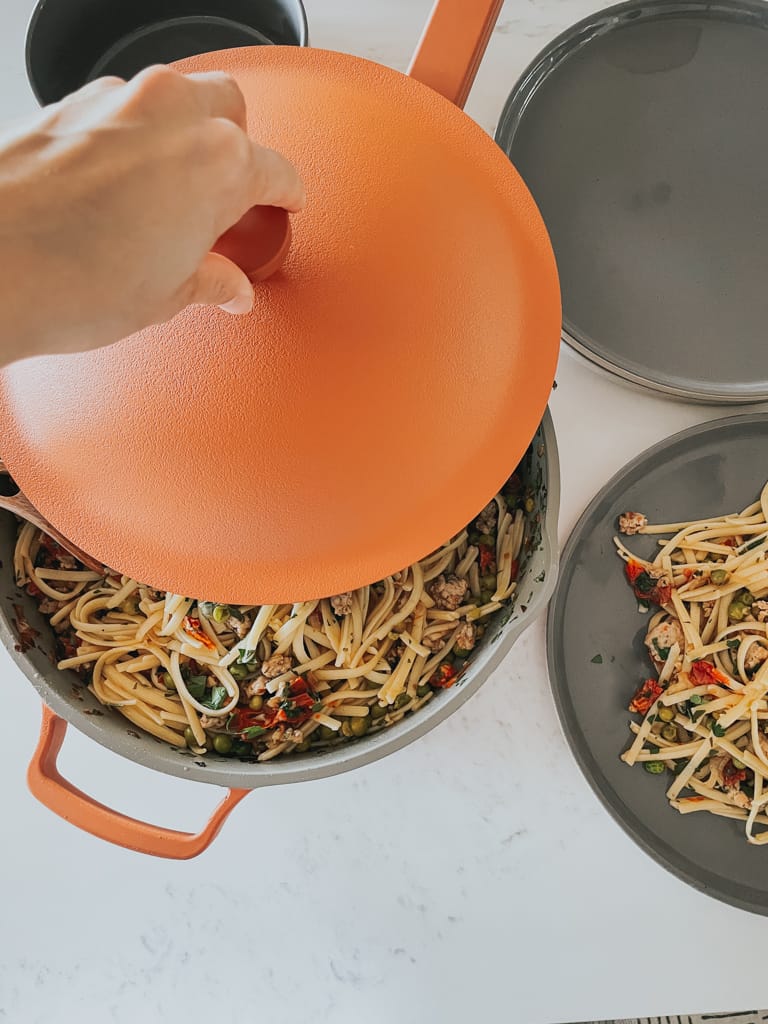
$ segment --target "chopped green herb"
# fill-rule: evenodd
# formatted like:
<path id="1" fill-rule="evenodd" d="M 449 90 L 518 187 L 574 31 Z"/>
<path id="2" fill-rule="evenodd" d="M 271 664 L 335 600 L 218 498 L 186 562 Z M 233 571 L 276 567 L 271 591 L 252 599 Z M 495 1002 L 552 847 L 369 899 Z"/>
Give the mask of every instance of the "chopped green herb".
<path id="1" fill-rule="evenodd" d="M 240 734 L 242 739 L 245 741 L 253 741 L 268 730 L 260 726 L 252 726 L 247 728 Z"/>
<path id="2" fill-rule="evenodd" d="M 603 664 L 603 659 L 602 654 L 598 653 L 591 658 L 591 663 L 596 664 Z"/>
<path id="3" fill-rule="evenodd" d="M 227 695 L 227 691 L 225 687 L 220 685 L 214 685 L 205 695 L 201 703 L 212 710 L 219 710 L 226 703 Z"/>
<path id="4" fill-rule="evenodd" d="M 656 585 L 656 582 L 647 571 L 642 571 L 634 580 L 633 585 L 636 591 L 643 595 L 649 595 L 654 589 Z"/>
<path id="5" fill-rule="evenodd" d="M 255 649 L 250 649 L 242 648 L 239 652 L 237 661 L 242 664 L 248 664 L 254 661 L 257 653 Z"/>
<path id="6" fill-rule="evenodd" d="M 712 732 L 716 737 L 720 738 L 725 735 L 725 729 L 718 724 L 720 723 L 714 722 L 712 725 Z"/>
<path id="7" fill-rule="evenodd" d="M 650 744 L 649 743 L 648 748 L 649 752 L 653 754 L 658 754 L 660 748 L 657 746 Z"/>
<path id="8" fill-rule="evenodd" d="M 666 661 L 669 655 L 670 651 L 670 647 L 660 647 L 657 640 L 653 639 L 653 645 L 657 653 L 660 660 Z"/>
<path id="9" fill-rule="evenodd" d="M 740 553 L 745 553 L 755 548 L 764 543 L 765 538 L 761 537 L 748 543 L 749 544 L 744 545 L 739 549 Z"/>
<path id="10" fill-rule="evenodd" d="M 735 639 L 730 639 L 726 641 L 728 648 L 732 650 L 738 649 L 740 645 L 741 640 L 733 638 Z"/>
<path id="11" fill-rule="evenodd" d="M 186 682 L 187 688 L 190 695 L 196 701 L 201 702 L 205 694 L 207 677 L 204 675 L 191 675 Z"/>

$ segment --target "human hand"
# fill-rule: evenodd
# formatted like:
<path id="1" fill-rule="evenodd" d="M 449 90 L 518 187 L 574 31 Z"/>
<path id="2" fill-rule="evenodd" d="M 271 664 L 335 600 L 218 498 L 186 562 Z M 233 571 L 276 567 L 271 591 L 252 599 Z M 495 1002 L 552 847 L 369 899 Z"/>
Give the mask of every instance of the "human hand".
<path id="1" fill-rule="evenodd" d="M 0 342 L 0 364 L 29 355 L 79 351 L 109 344 L 149 324 L 167 320 L 191 302 L 215 304 L 232 313 L 246 313 L 253 304 L 253 287 L 236 264 L 210 251 L 217 238 L 253 205 L 276 205 L 295 213 L 304 206 L 304 190 L 295 168 L 282 156 L 251 141 L 245 131 L 245 101 L 234 80 L 223 74 L 182 75 L 169 68 L 155 66 L 126 83 L 114 78 L 100 79 L 15 126 L 0 131 L 0 318 L 4 328 Z"/>

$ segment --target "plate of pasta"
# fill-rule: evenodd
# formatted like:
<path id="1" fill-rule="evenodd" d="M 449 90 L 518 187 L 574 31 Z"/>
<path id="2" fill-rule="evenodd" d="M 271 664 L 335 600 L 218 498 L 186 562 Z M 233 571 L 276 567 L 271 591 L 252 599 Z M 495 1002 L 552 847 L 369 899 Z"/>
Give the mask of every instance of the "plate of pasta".
<path id="1" fill-rule="evenodd" d="M 560 582 L 548 616 L 548 662 L 552 687 L 564 731 L 582 770 L 600 799 L 633 839 L 673 873 L 712 896 L 751 911 L 768 914 L 768 458 L 768 414 L 733 417 L 691 428 L 646 451 L 622 470 L 596 496 L 580 518 L 563 553 Z"/>

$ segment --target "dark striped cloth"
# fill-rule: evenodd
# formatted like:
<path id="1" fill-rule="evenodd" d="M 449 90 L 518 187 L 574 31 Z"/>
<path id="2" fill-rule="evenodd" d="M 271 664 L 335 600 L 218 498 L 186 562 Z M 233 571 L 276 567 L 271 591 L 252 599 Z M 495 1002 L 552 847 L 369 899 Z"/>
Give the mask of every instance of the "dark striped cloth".
<path id="1" fill-rule="evenodd" d="M 648 1018 L 638 1018 L 598 1022 L 584 1022 L 584 1024 L 766 1024 L 768 1020 L 768 1010 L 717 1013 L 697 1015 L 667 1016 Z"/>

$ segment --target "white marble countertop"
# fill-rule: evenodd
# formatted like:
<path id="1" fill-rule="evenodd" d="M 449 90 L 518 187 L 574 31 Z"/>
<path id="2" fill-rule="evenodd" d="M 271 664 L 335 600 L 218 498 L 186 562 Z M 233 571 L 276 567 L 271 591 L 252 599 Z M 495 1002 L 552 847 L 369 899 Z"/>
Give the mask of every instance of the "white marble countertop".
<path id="1" fill-rule="evenodd" d="M 602 809 L 581 777 L 560 734 L 546 679 L 542 622 L 531 627 L 502 666 L 465 708 L 415 745 L 362 771 L 321 782 L 254 792 L 234 815 L 211 850 L 197 861 L 177 864 L 140 857 L 83 835 L 36 804 L 25 788 L 25 769 L 36 740 L 40 702 L 5 652 L 0 652 L 8 708 L 2 742 L 5 828 L 0 855 L 0 1022 L 153 1024 L 200 1019 L 347 1024 L 456 1024 L 487 1019 L 533 1024 L 755 1007 L 765 1001 L 764 958 L 768 921 L 720 905 L 674 879 L 639 851 Z M 595 490 L 635 453 L 678 429 L 727 412 L 671 403 L 629 391 L 564 353 L 552 402 L 562 457 L 562 540 Z M 98 798 L 130 814 L 177 828 L 196 829 L 220 791 L 148 772 L 71 733 L 61 761 L 64 772 Z M 490 131 L 518 72 L 550 38 L 595 7 L 598 0 L 515 0 L 506 4 L 467 108 Z M 404 68 L 431 0 L 307 0 L 312 41 Z M 23 36 L 32 0 L 4 0 L 0 41 L 0 119 L 33 108 L 23 69 Z M 546 761 L 550 785 L 545 789 L 532 781 L 534 767 Z"/>

